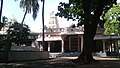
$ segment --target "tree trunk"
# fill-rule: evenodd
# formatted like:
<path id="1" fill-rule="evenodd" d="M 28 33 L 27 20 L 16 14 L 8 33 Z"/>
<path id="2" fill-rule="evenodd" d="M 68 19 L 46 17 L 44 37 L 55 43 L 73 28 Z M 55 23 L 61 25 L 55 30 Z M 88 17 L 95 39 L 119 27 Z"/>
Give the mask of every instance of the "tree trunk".
<path id="1" fill-rule="evenodd" d="M 23 24 L 27 13 L 27 9 L 26 9 L 23 19 L 21 23 L 22 24 Z"/>
<path id="2" fill-rule="evenodd" d="M 0 31 L 2 29 L 3 25 L 2 21 L 1 23 L 2 14 L 3 2 L 3 0 L 1 0 L 1 4 L 0 11 Z"/>
<path id="3" fill-rule="evenodd" d="M 93 18 L 90 19 L 90 12 L 91 14 L 90 9 L 90 2 L 92 1 L 88 0 L 84 0 L 83 2 L 84 14 L 85 18 L 84 16 L 84 32 L 83 39 L 84 37 L 83 44 L 83 50 L 81 54 L 80 54 L 76 60 L 74 60 L 74 62 L 87 63 L 91 63 L 91 62 L 95 61 L 92 55 L 92 51 L 93 53 L 92 49 L 94 48 L 91 48 L 95 45 L 94 42 L 94 38 L 96 34 L 97 26 L 100 19 L 100 17 L 103 11 L 103 4 L 101 3 L 104 3 L 100 0 L 99 1 L 95 11 L 94 14 Z"/>
<path id="4" fill-rule="evenodd" d="M 93 61 L 92 50 L 91 51 L 91 46 L 93 42 L 93 35 L 92 34 L 94 30 L 91 29 L 92 26 L 90 20 L 90 12 L 91 14 L 90 10 L 90 6 L 91 0 L 84 0 L 82 1 L 83 3 L 84 17 L 84 32 L 83 39 L 84 37 L 83 42 L 83 51 L 82 52 L 75 61 L 76 62 L 84 63 L 88 63 L 92 61 Z M 91 26 L 90 27 L 90 25 L 91 25 Z M 87 42 L 87 43 L 86 44 L 86 42 Z"/>
<path id="5" fill-rule="evenodd" d="M 81 54 L 79 56 L 77 60 L 79 62 L 86 63 L 90 63 L 94 61 L 94 59 L 92 55 L 93 49 L 92 51 L 92 47 L 96 44 L 94 44 L 94 38 L 96 31 L 97 24 L 95 25 L 94 26 L 91 22 L 91 24 L 84 24 L 84 32 L 83 39 L 84 37 L 83 44 L 83 50 Z"/>
<path id="6" fill-rule="evenodd" d="M 42 32 L 43 30 L 42 35 L 42 41 L 43 51 L 46 51 L 45 47 L 46 49 L 45 44 L 44 37 L 45 39 L 44 34 L 44 8 L 45 0 L 43 0 L 43 4 L 42 11 L 42 25 L 43 27 Z"/>
<path id="7" fill-rule="evenodd" d="M 1 0 L 1 4 L 0 11 L 0 22 L 1 24 L 2 12 L 3 4 L 3 0 Z"/>

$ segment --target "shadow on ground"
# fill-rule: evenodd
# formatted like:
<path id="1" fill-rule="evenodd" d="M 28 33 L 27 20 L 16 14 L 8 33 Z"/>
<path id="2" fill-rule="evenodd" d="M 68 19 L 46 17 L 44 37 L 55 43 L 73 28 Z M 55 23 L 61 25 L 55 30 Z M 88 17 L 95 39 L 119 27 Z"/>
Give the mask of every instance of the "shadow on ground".
<path id="1" fill-rule="evenodd" d="M 119 58 L 113 58 L 115 59 L 111 58 L 107 58 L 95 57 L 96 60 L 98 60 L 98 62 L 87 64 L 74 63 L 70 60 L 77 58 L 78 57 L 56 57 L 58 58 L 54 58 L 46 60 L 39 60 L 31 61 L 23 62 L 19 62 L 5 63 L 0 63 L 0 68 L 96 68 L 94 67 L 99 68 L 119 68 L 120 66 L 120 62 Z"/>

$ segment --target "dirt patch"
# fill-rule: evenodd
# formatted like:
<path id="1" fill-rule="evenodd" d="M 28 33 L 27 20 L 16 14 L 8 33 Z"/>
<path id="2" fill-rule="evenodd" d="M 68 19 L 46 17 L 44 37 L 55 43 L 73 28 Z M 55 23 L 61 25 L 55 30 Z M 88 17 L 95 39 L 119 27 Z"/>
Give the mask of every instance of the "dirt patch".
<path id="1" fill-rule="evenodd" d="M 40 60 L 25 62 L 20 62 L 16 63 L 18 62 L 14 63 L 2 63 L 0 64 L 0 68 L 119 68 L 120 66 L 120 62 L 119 58 L 106 58 L 98 57 L 94 57 L 97 61 L 98 59 L 98 62 L 90 63 L 91 64 L 86 64 L 74 63 L 70 60 L 78 58 L 76 57 L 57 57 L 59 58 L 55 58 L 47 60 Z"/>

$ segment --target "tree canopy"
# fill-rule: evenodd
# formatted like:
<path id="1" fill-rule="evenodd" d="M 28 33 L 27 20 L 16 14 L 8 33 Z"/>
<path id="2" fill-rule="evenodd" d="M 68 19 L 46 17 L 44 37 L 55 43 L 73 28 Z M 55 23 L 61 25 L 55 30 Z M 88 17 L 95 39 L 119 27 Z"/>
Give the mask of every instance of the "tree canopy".
<path id="1" fill-rule="evenodd" d="M 69 0 L 69 3 L 60 2 L 58 8 L 58 12 L 56 14 L 57 16 L 66 18 L 67 20 L 72 19 L 74 21 L 78 19 L 78 25 L 82 25 L 83 24 L 84 16 L 85 18 L 84 11 L 85 13 L 84 8 L 85 8 L 83 4 L 83 0 Z M 102 0 L 104 1 L 100 1 L 101 3 L 102 6 L 103 4 L 103 11 L 104 9 L 103 13 L 103 17 L 105 13 L 111 8 L 113 3 L 117 4 L 116 3 L 116 0 Z M 90 17 L 92 21 L 94 15 L 97 8 L 101 8 L 100 7 L 96 7 L 99 5 L 99 0 L 91 0 L 90 9 Z"/>
<path id="2" fill-rule="evenodd" d="M 32 42 L 29 38 L 30 34 L 30 30 L 28 26 L 29 25 L 21 24 L 16 21 L 17 22 L 15 22 L 11 25 L 7 31 L 7 39 L 9 43 L 10 41 L 11 45 L 14 44 L 18 46 L 25 44 L 26 45 L 30 46 Z"/>
<path id="3" fill-rule="evenodd" d="M 2 27 L 2 31 L 6 33 L 0 35 L 0 50 L 4 50 L 2 51 L 7 50 L 9 51 L 11 46 L 11 45 L 15 45 L 19 46 L 23 45 L 27 46 L 31 46 L 32 42 L 36 39 L 32 39 L 30 38 L 31 34 L 30 36 L 30 30 L 28 26 L 29 25 L 18 23 L 16 20 L 12 21 L 9 22 L 7 17 L 3 16 L 2 21 L 4 23 L 4 27 Z"/>
<path id="4" fill-rule="evenodd" d="M 120 32 L 120 27 L 119 29 L 120 25 L 120 9 L 119 11 L 120 7 L 120 3 L 116 4 L 118 5 L 112 5 L 114 6 L 110 9 L 109 10 L 105 15 L 104 20 L 105 18 L 105 25 L 104 29 L 105 27 L 105 33 L 104 31 L 105 35 L 112 35 L 113 34 L 118 35 Z"/>

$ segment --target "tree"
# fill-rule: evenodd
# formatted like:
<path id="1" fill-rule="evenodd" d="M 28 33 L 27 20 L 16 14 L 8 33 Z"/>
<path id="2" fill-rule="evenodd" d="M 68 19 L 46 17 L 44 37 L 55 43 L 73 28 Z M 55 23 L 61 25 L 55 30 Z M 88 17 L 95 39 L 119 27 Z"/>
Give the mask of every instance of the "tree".
<path id="1" fill-rule="evenodd" d="M 3 49 L 4 49 L 5 42 L 3 41 L 6 40 L 5 34 L 0 34 L 0 50 Z M 2 18 L 1 24 L 2 23 L 1 31 L 3 29 L 4 32 L 4 27 L 8 20 L 8 18 L 4 16 Z"/>
<path id="2" fill-rule="evenodd" d="M 77 19 L 78 19 L 79 24 L 81 22 L 83 22 L 84 26 L 84 32 L 83 39 L 84 37 L 83 44 L 83 50 L 82 52 L 76 60 L 73 61 L 75 62 L 90 63 L 94 61 L 94 59 L 92 55 L 93 49 L 92 51 L 92 47 L 96 44 L 94 44 L 94 37 L 96 33 L 97 27 L 100 20 L 100 18 L 103 14 L 104 17 L 104 12 L 105 14 L 108 10 L 113 4 L 114 3 L 116 3 L 116 0 L 69 0 L 69 3 L 66 3 L 60 2 L 60 5 L 58 7 L 58 11 L 59 11 L 56 15 L 60 16 L 58 17 L 63 17 L 69 19 L 67 20 L 72 19 L 73 21 Z"/>
<path id="3" fill-rule="evenodd" d="M 21 0 L 20 3 L 20 7 L 24 9 L 25 9 L 25 13 L 23 19 L 21 23 L 23 24 L 25 18 L 27 13 L 31 13 L 31 9 L 33 9 L 33 19 L 35 20 L 37 16 L 38 10 L 39 12 L 39 7 L 38 0 Z M 44 43 L 45 45 L 44 38 L 44 8 L 45 0 L 41 0 L 42 3 L 43 1 L 42 14 L 42 19 L 43 23 L 42 21 L 43 29 L 43 41 L 42 42 L 43 48 L 45 51 Z"/>
<path id="4" fill-rule="evenodd" d="M 1 22 L 2 14 L 3 2 L 3 0 L 1 0 L 1 4 L 0 7 L 1 5 L 0 10 L 0 31 L 3 26 L 3 23 Z"/>
<path id="5" fill-rule="evenodd" d="M 21 23 L 23 24 L 25 18 L 27 13 L 31 13 L 32 10 L 32 16 L 34 20 L 36 19 L 38 11 L 39 11 L 39 5 L 38 0 L 21 0 L 20 3 L 20 8 L 23 8 L 25 12 L 24 17 L 23 15 L 23 19 Z"/>
<path id="6" fill-rule="evenodd" d="M 119 20 L 120 16 L 120 9 L 119 11 L 120 7 L 120 3 L 116 4 L 118 5 L 113 5 L 113 6 L 110 10 L 109 8 L 109 12 L 106 13 L 104 17 L 106 23 L 105 24 L 105 33 L 104 31 L 105 35 L 109 35 L 113 34 L 118 35 L 120 34 L 120 28 L 119 30 L 120 24 L 120 18 Z"/>
<path id="7" fill-rule="evenodd" d="M 32 42 L 30 38 L 29 39 L 30 34 L 30 30 L 28 26 L 29 25 L 21 24 L 16 21 L 17 22 L 15 22 L 11 25 L 7 31 L 7 41 L 8 41 L 10 45 L 14 45 L 12 44 L 19 46 L 24 45 L 24 44 L 28 46 L 30 46 Z M 22 26 L 22 30 L 21 28 Z"/>
<path id="8" fill-rule="evenodd" d="M 0 10 L 0 21 L 1 23 L 2 12 L 3 4 L 3 0 L 1 0 L 1 2 L 0 7 L 1 5 Z"/>
<path id="9" fill-rule="evenodd" d="M 28 26 L 28 25 L 23 24 L 19 23 L 16 21 L 13 23 L 9 26 L 8 26 L 4 28 L 8 28 L 8 31 L 7 29 L 6 34 L 2 35 L 0 35 L 0 40 L 1 38 L 0 43 L 0 51 L 3 51 L 4 55 L 0 56 L 0 60 L 5 62 L 9 60 L 8 59 L 9 52 L 11 49 L 11 45 L 15 45 L 20 46 L 22 45 L 31 46 L 31 44 L 33 41 L 34 40 L 30 38 L 30 30 Z M 6 24 L 10 23 L 12 22 L 8 22 L 4 25 L 8 25 Z M 4 20 L 6 17 L 3 17 Z M 5 19 L 4 21 L 6 21 Z"/>

